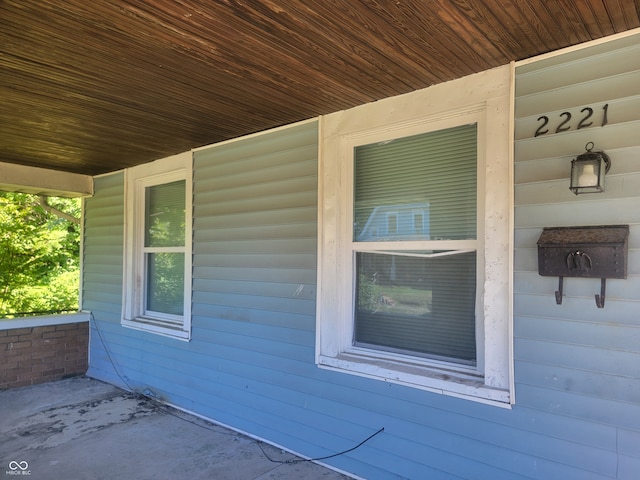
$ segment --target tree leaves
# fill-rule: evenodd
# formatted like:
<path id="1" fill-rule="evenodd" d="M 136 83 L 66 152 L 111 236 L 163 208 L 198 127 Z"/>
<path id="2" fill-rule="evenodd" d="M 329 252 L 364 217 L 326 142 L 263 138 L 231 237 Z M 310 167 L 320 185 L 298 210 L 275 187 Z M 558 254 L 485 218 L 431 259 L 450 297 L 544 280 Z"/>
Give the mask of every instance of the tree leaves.
<path id="1" fill-rule="evenodd" d="M 52 208 L 44 209 L 38 196 L 28 194 L 9 192 L 0 192 L 0 316 L 11 316 L 34 312 L 40 313 L 78 310 L 80 225 L 54 214 L 56 210 L 76 218 L 80 217 L 81 206 L 79 199 L 48 198 L 47 205 Z"/>

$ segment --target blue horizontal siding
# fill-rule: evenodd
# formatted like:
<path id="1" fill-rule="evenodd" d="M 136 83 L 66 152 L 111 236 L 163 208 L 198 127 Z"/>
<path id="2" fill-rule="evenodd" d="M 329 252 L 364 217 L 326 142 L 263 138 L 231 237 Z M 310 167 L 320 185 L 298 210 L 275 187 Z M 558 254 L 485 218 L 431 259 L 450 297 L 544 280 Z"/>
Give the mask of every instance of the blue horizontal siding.
<path id="1" fill-rule="evenodd" d="M 519 290 L 514 293 L 525 295 L 553 295 L 553 293 L 558 287 L 558 278 L 540 276 L 536 270 L 523 271 L 515 271 L 514 278 Z M 607 288 L 609 292 L 606 299 L 619 300 L 632 299 L 637 291 L 640 291 L 640 275 L 631 274 L 625 279 L 607 279 Z M 578 296 L 588 296 L 591 298 L 596 292 L 599 293 L 600 284 L 599 279 L 584 279 L 577 278 L 573 279 L 567 279 L 563 286 L 563 290 L 565 295 L 573 297 Z"/>
<path id="2" fill-rule="evenodd" d="M 636 134 L 640 119 L 640 111 L 632 107 L 638 99 L 637 83 L 626 81 L 638 77 L 640 63 L 629 60 L 640 51 L 637 40 L 622 39 L 618 50 L 608 51 L 604 45 L 593 48 L 600 56 L 590 57 L 583 52 L 545 60 L 521 68 L 516 80 L 516 91 L 524 95 L 516 98 L 515 190 L 514 341 L 516 405 L 569 424 L 569 435 L 591 432 L 589 442 L 601 449 L 585 466 L 585 470 L 617 479 L 640 479 L 640 405 L 640 314 L 640 192 L 634 185 L 640 172 L 640 137 Z M 596 308 L 594 295 L 600 292 L 600 279 L 565 278 L 562 305 L 556 305 L 554 292 L 558 289 L 558 278 L 539 276 L 537 242 L 543 227 L 629 224 L 628 278 L 608 280 L 605 308 Z M 609 171 L 604 194 L 574 196 L 567 188 L 570 163 L 588 140 L 610 153 L 614 167 Z M 562 111 L 592 105 L 598 107 L 609 102 L 609 125 L 597 128 L 571 129 L 561 134 L 534 135 L 541 115 L 549 115 L 553 122 Z M 560 435 L 559 426 L 548 425 L 548 435 Z M 566 478 L 587 478 L 585 474 L 572 474 Z M 604 442 L 597 446 L 597 435 L 600 430 Z M 556 479 L 560 470 L 549 473 Z"/>
<path id="3" fill-rule="evenodd" d="M 635 309 L 638 305 L 630 304 L 629 300 L 619 301 L 615 299 L 607 299 L 605 308 L 601 309 L 596 308 L 594 297 L 564 297 L 561 305 L 556 305 L 554 292 L 559 287 L 555 283 L 548 295 L 530 295 L 516 294 L 514 298 L 514 310 L 516 317 L 525 316 L 537 318 L 561 318 L 566 320 L 594 322 L 609 325 L 611 329 L 618 325 L 638 326 L 638 315 Z M 598 279 L 587 279 L 595 282 L 593 294 L 600 292 L 600 283 Z M 566 283 L 576 280 L 588 280 L 586 279 L 574 279 L 568 278 Z"/>
<path id="4" fill-rule="evenodd" d="M 268 311 L 276 311 L 284 313 L 296 313 L 304 315 L 309 315 L 314 313 L 315 309 L 315 304 L 314 300 L 304 299 L 293 299 L 280 297 L 258 296 L 245 295 L 229 293 L 207 293 L 194 291 L 193 298 L 194 303 L 203 304 L 212 304 L 220 306 L 224 306 L 240 308 L 245 308 L 248 304 L 253 308 Z"/>
<path id="5" fill-rule="evenodd" d="M 620 458 L 618 476 L 620 478 L 632 480 L 637 478 L 640 471 L 640 432 L 620 428 L 618 438 L 618 449 L 620 453 Z"/>
<path id="6" fill-rule="evenodd" d="M 585 395 L 533 386 L 518 382 L 517 387 L 521 393 L 521 404 L 530 408 L 554 412 L 559 415 L 565 415 L 575 418 L 609 425 L 622 424 L 628 429 L 640 430 L 640 405 L 615 401 L 598 397 L 590 397 Z"/>
<path id="7" fill-rule="evenodd" d="M 175 349 L 168 355 L 159 355 L 151 341 L 144 342 L 136 349 L 111 337 L 112 355 L 125 364 L 139 361 L 138 368 L 146 372 L 145 379 L 156 388 L 164 388 L 171 393 L 170 401 L 177 402 L 181 394 L 186 395 L 198 388 L 198 402 L 216 406 L 212 417 L 225 423 L 234 422 L 238 411 L 242 412 L 239 428 L 267 433 L 279 443 L 293 438 L 292 431 L 299 432 L 297 443 L 306 443 L 307 434 L 323 440 L 320 444 L 334 445 L 336 449 L 347 448 L 383 425 L 388 436 L 384 454 L 377 452 L 373 456 L 384 458 L 391 451 L 408 463 L 404 468 L 415 478 L 418 472 L 431 471 L 418 463 L 427 459 L 432 468 L 452 473 L 459 469 L 461 474 L 469 470 L 494 478 L 516 478 L 513 473 L 488 464 L 495 462 L 502 466 L 506 456 L 514 470 L 527 471 L 531 465 L 549 463 L 559 459 L 567 462 L 567 448 L 573 444 L 573 462 L 584 467 L 602 468 L 605 463 L 601 450 L 552 439 L 542 435 L 518 441 L 519 430 L 506 426 L 500 427 L 459 414 L 457 422 L 452 416 L 438 415 L 438 428 L 428 426 L 434 419 L 424 418 L 415 407 L 398 399 L 393 405 L 386 396 L 377 395 L 368 412 L 363 410 L 357 400 L 360 395 L 354 388 L 344 387 L 343 403 L 320 396 L 336 397 L 336 392 L 326 388 L 332 384 L 311 383 L 305 376 L 296 377 L 286 373 L 290 366 L 284 365 L 277 384 L 271 373 L 272 365 L 260 367 L 264 359 L 245 365 L 233 360 L 210 362 L 205 350 L 211 346 L 206 342 L 202 345 L 203 353 L 187 358 Z M 422 438 L 418 448 L 397 447 L 408 438 Z M 347 439 L 336 438 L 332 430 L 343 430 L 347 423 L 352 436 Z M 310 455 L 323 455 L 333 453 L 316 445 Z M 478 459 L 474 462 L 462 461 L 460 451 Z M 498 446 L 503 454 L 493 459 L 490 455 Z M 126 368 L 120 373 L 127 378 L 135 373 Z M 394 418 L 407 413 L 405 421 Z M 304 392 L 305 387 L 314 386 L 312 392 Z M 190 407 L 203 411 L 197 404 Z M 522 450 L 529 450 L 529 455 L 523 455 Z M 609 452 L 610 465 L 614 454 Z M 350 398 L 354 405 L 345 404 Z M 154 379 L 160 370 L 163 375 Z M 384 412 L 375 415 L 376 409 Z M 545 456 L 553 459 L 544 462 Z M 327 429 L 323 435 L 319 429 Z"/>
<path id="8" fill-rule="evenodd" d="M 307 361 L 312 361 L 314 357 L 314 343 L 311 334 L 307 333 L 305 341 L 303 344 L 292 343 L 296 337 L 302 337 L 296 332 L 302 332 L 299 330 L 289 329 L 285 330 L 287 335 L 283 335 L 281 341 L 277 341 L 268 339 L 261 338 L 256 331 L 263 327 L 263 330 L 269 330 L 271 336 L 275 327 L 250 324 L 246 330 L 251 335 L 244 335 L 237 333 L 231 333 L 218 330 L 214 331 L 201 329 L 193 333 L 198 333 L 203 342 L 212 345 L 223 345 L 235 348 L 238 356 L 242 356 L 245 350 L 250 350 L 254 352 L 269 353 L 270 355 L 296 359 L 303 359 Z"/>
<path id="9" fill-rule="evenodd" d="M 515 343 L 516 359 L 554 366 L 564 366 L 569 368 L 580 369 L 610 375 L 617 375 L 633 379 L 638 378 L 638 365 L 640 365 L 640 354 L 632 352 L 580 345 L 574 345 L 557 341 L 553 342 L 528 339 L 517 337 Z"/>
<path id="10" fill-rule="evenodd" d="M 300 422 L 297 429 L 317 422 L 315 429 L 361 423 L 359 431 L 385 425 L 385 431 L 422 438 L 421 442 L 433 442 L 429 449 L 425 444 L 409 450 L 403 455 L 425 456 L 430 448 L 434 449 L 434 456 L 441 459 L 443 455 L 456 456 L 462 451 L 482 462 L 485 454 L 500 449 L 500 463 L 507 454 L 522 461 L 528 456 L 530 465 L 549 457 L 548 462 L 560 460 L 598 469 L 615 464 L 615 455 L 574 442 L 555 440 L 545 435 L 521 436 L 520 429 L 472 418 L 464 414 L 454 415 L 443 410 L 436 410 L 425 416 L 421 406 L 411 402 L 390 399 L 387 395 L 367 393 L 368 407 L 363 411 L 361 402 L 362 392 L 350 386 L 337 387 L 329 382 L 331 375 L 317 375 L 323 373 L 307 363 L 298 363 L 299 375 L 291 376 L 292 365 L 283 359 L 277 374 L 270 355 L 257 352 L 245 355 L 245 363 L 237 362 L 235 349 L 226 349 L 228 358 L 216 347 L 215 361 L 211 360 L 211 343 L 204 341 L 198 342 L 201 353 L 196 356 L 192 351 L 187 359 L 177 348 L 159 355 L 151 341 L 142 342 L 136 349 L 132 345 L 119 343 L 123 339 L 111 339 L 112 354 L 119 358 L 127 358 L 123 363 L 139 362 L 138 368 L 146 373 L 145 380 L 155 388 L 165 388 L 172 402 L 180 390 L 198 389 L 198 401 L 207 392 L 215 397 L 211 400 L 219 409 L 228 408 L 226 412 L 217 411 L 215 418 L 226 423 L 242 410 L 243 425 L 256 414 L 263 423 L 265 418 L 283 416 L 276 423 L 282 428 L 292 422 Z M 260 412 L 252 413 L 256 401 L 261 405 Z M 275 427 L 268 423 L 262 427 L 270 431 Z M 312 455 L 325 453 L 317 447 Z M 568 449 L 573 449 L 572 459 L 568 458 Z M 435 458 L 429 461 L 432 466 L 439 463 Z M 310 382 L 309 376 L 315 373 L 315 382 Z M 161 370 L 162 378 L 152 379 Z M 122 373 L 126 376 L 131 374 L 125 369 Z M 518 463 L 518 468 L 524 469 L 524 464 Z M 254 432 L 258 426 L 250 424 Z M 495 478 L 509 478 L 504 474 Z M 314 410 L 319 417 L 314 420 Z M 287 427 L 281 435 L 287 435 Z M 161 397 L 166 393 L 159 391 Z"/>
<path id="11" fill-rule="evenodd" d="M 519 361 L 517 365 L 517 374 L 519 378 L 523 378 L 532 385 L 536 385 L 547 389 L 563 391 L 620 402 L 635 404 L 640 403 L 640 382 L 634 382 L 634 377 L 612 374 L 607 375 L 599 371 L 590 371 L 577 368 L 571 368 L 550 365 L 546 363 L 535 363 Z"/>
<path id="12" fill-rule="evenodd" d="M 315 316 L 311 315 L 305 315 L 277 312 L 270 312 L 262 310 L 244 308 L 239 310 L 222 306 L 196 305 L 192 311 L 192 321 L 194 328 L 204 326 L 210 323 L 212 317 L 214 318 L 227 319 L 258 324 L 264 324 L 282 327 L 312 331 L 315 325 Z"/>
<path id="13" fill-rule="evenodd" d="M 137 349 L 112 339 L 112 355 L 129 357 L 128 363 L 142 355 L 145 359 L 141 368 L 150 372 L 163 371 L 162 379 L 152 380 L 146 375 L 151 384 L 162 385 L 175 395 L 177 391 L 174 384 L 188 392 L 197 387 L 199 400 L 206 391 L 215 396 L 213 402 L 221 407 L 225 404 L 229 410 L 225 415 L 232 416 L 241 407 L 244 423 L 251 415 L 250 411 L 261 405 L 256 414 L 263 422 L 266 412 L 278 412 L 290 419 L 296 419 L 302 423 L 308 423 L 313 420 L 312 410 L 321 415 L 328 414 L 338 419 L 319 417 L 319 425 L 328 425 L 362 422 L 360 430 L 382 424 L 388 432 L 408 430 L 414 431 L 442 455 L 443 450 L 450 449 L 449 455 L 463 450 L 482 459 L 483 451 L 496 448 L 490 444 L 489 435 L 515 458 L 522 458 L 519 448 L 531 451 L 530 463 L 540 462 L 540 457 L 549 456 L 555 459 L 566 457 L 567 442 L 554 441 L 545 436 L 523 438 L 518 446 L 519 429 L 506 426 L 500 427 L 459 414 L 457 422 L 443 411 L 438 414 L 434 411 L 431 415 L 440 420 L 438 430 L 424 426 L 433 422 L 433 418 L 423 417 L 415 407 L 399 400 L 392 403 L 388 397 L 380 395 L 378 400 L 365 412 L 358 403 L 359 392 L 351 387 L 343 387 L 345 391 L 342 395 L 328 388 L 332 384 L 319 382 L 310 383 L 306 376 L 318 370 L 307 364 L 299 364 L 300 374 L 297 379 L 289 373 L 291 366 L 282 361 L 282 373 L 271 380 L 270 370 L 275 366 L 260 367 L 266 358 L 247 359 L 251 364 L 244 365 L 232 360 L 222 361 L 219 354 L 217 361 L 211 362 L 207 352 L 211 345 L 203 341 L 201 355 L 190 357 L 187 363 L 183 354 L 175 348 L 169 355 L 159 355 L 151 341 L 140 343 Z M 590 449 L 574 443 L 574 461 L 583 466 L 592 462 L 596 467 L 603 464 L 600 450 Z M 460 438 L 460 431 L 470 437 L 476 437 L 476 441 Z M 404 422 L 392 418 L 402 414 L 408 417 Z M 344 401 L 338 402 L 329 398 L 337 396 Z M 349 406 L 343 402 L 351 400 L 354 405 Z M 256 425 L 244 426 L 255 431 Z M 374 410 L 382 410 L 383 414 L 374 414 Z M 304 392 L 305 387 L 313 387 L 311 391 Z M 219 413 L 211 418 L 222 418 Z M 273 385 L 278 378 L 280 386 Z M 517 468 L 525 468 L 520 463 Z M 509 478 L 505 475 L 497 478 Z"/>
<path id="14" fill-rule="evenodd" d="M 611 319 L 616 328 L 611 328 L 611 324 L 591 322 L 587 320 L 574 321 L 565 319 L 518 316 L 516 323 L 516 334 L 518 338 L 556 342 L 630 352 L 640 353 L 640 343 L 637 339 L 640 335 L 640 325 L 627 325 L 615 322 L 615 318 Z"/>
<path id="15" fill-rule="evenodd" d="M 640 363 L 640 348 L 637 341 L 640 274 L 640 225 L 636 197 L 605 195 L 595 199 L 568 195 L 560 201 L 531 202 L 558 178 L 530 179 L 537 156 L 527 146 L 526 131 L 519 131 L 516 164 L 520 204 L 516 208 L 514 299 L 515 406 L 505 409 L 319 368 L 314 364 L 317 248 L 317 124 L 310 122 L 195 151 L 194 164 L 192 335 L 190 343 L 121 327 L 124 200 L 124 175 L 119 174 L 96 178 L 96 196 L 86 201 L 83 283 L 84 307 L 92 310 L 90 375 L 139 391 L 148 389 L 170 403 L 311 457 L 330 455 L 350 448 L 384 426 L 384 431 L 358 449 L 325 462 L 367 478 L 464 479 L 628 479 L 640 477 L 640 408 L 637 367 Z M 631 224 L 629 279 L 610 281 L 605 309 L 597 309 L 592 295 L 599 291 L 598 280 L 565 281 L 567 296 L 560 307 L 554 303 L 555 280 L 538 276 L 536 242 L 543 226 L 618 223 Z M 571 149 L 559 141 L 537 140 L 553 155 L 539 160 L 545 166 Z M 625 139 L 625 164 L 616 163 L 614 168 L 633 169 L 637 150 Z M 550 175 L 568 175 L 559 169 Z"/>
<path id="16" fill-rule="evenodd" d="M 209 258 L 201 260 L 200 264 L 194 268 L 194 276 L 196 280 L 227 280 L 231 281 L 251 279 L 253 281 L 260 281 L 271 280 L 277 283 L 287 282 L 297 284 L 315 284 L 316 274 L 315 269 L 307 269 L 280 267 L 268 269 L 269 270 L 253 267 L 234 268 L 233 266 L 226 267 L 217 266 L 213 269 Z"/>
<path id="17" fill-rule="evenodd" d="M 111 363 L 108 350 L 104 345 L 101 331 L 96 329 L 97 319 L 103 322 L 119 322 L 122 308 L 123 243 L 124 221 L 124 173 L 120 173 L 94 178 L 94 187 L 95 195 L 85 201 L 84 225 L 82 290 L 83 308 L 92 312 L 90 325 L 89 366 L 88 375 L 113 383 L 120 386 L 125 386 Z"/>

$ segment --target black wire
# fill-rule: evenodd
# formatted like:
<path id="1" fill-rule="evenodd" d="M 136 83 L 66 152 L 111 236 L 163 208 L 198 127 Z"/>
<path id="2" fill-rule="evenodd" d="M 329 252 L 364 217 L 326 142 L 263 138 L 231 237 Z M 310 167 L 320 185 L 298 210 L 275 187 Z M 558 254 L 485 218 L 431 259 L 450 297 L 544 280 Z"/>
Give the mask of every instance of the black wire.
<path id="1" fill-rule="evenodd" d="M 90 317 L 97 332 L 104 350 L 112 366 L 115 373 L 129 390 L 133 393 L 137 393 L 138 395 L 142 395 L 146 398 L 149 398 L 147 396 L 135 391 L 123 377 L 119 372 L 108 348 L 103 338 L 102 333 L 94 316 L 92 312 L 89 311 Z"/>
<path id="2" fill-rule="evenodd" d="M 155 407 L 167 414 L 168 414 L 185 422 L 205 429 L 209 431 L 213 431 L 206 422 L 204 424 L 193 421 L 179 415 L 174 412 L 166 405 L 157 399 L 133 388 L 123 376 L 119 372 L 103 337 L 97 322 L 91 311 L 90 313 L 90 317 L 93 321 L 94 326 L 97 332 L 104 350 L 112 366 L 115 373 L 129 390 L 132 393 L 139 398 L 153 403 Z"/>
<path id="3" fill-rule="evenodd" d="M 157 399 L 151 396 L 134 390 L 119 372 L 106 344 L 103 337 L 97 322 L 91 311 L 90 316 L 108 358 L 116 374 L 131 392 L 148 401 L 152 402 L 157 408 L 170 415 L 183 421 L 210 431 L 215 431 L 206 423 L 201 423 L 195 422 L 176 414 L 169 410 L 167 406 Z M 273 463 L 284 464 L 294 464 L 308 462 L 313 462 L 333 458 L 350 452 L 355 450 L 367 442 L 371 439 L 384 431 L 384 426 L 352 448 L 333 454 L 321 457 L 306 459 L 295 458 L 284 461 L 272 459 L 265 451 L 262 446 L 264 442 L 254 439 L 266 459 Z"/>
<path id="4" fill-rule="evenodd" d="M 343 455 L 352 451 L 358 448 L 377 435 L 384 431 L 384 426 L 377 431 L 355 446 L 351 448 L 334 454 L 321 457 L 317 457 L 308 459 L 292 459 L 284 461 L 276 460 L 269 457 L 260 444 L 258 444 L 264 456 L 270 461 L 274 463 L 285 464 L 294 464 L 306 462 L 311 462 L 329 459 L 338 456 Z"/>

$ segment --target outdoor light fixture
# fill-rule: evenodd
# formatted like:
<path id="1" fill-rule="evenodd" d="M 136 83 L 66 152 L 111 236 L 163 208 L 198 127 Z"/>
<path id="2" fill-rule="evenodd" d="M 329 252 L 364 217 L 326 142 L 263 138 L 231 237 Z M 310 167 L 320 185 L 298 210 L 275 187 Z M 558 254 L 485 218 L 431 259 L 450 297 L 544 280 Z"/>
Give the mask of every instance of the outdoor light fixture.
<path id="1" fill-rule="evenodd" d="M 572 160 L 570 190 L 577 195 L 583 193 L 595 193 L 604 191 L 604 181 L 605 173 L 608 172 L 611 166 L 611 162 L 607 154 L 602 151 L 592 152 L 594 146 L 594 142 L 588 142 L 585 147 L 586 152 Z"/>

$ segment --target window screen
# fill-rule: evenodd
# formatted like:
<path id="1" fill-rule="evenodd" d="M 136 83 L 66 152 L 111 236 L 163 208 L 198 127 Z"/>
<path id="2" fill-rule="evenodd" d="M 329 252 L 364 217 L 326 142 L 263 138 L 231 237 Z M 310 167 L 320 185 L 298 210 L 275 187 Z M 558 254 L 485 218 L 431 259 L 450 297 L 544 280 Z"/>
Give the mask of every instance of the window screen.
<path id="1" fill-rule="evenodd" d="M 184 311 L 185 227 L 185 180 L 147 187 L 145 193 L 145 265 L 146 279 L 145 310 L 173 315 L 183 315 Z"/>

